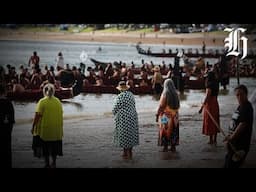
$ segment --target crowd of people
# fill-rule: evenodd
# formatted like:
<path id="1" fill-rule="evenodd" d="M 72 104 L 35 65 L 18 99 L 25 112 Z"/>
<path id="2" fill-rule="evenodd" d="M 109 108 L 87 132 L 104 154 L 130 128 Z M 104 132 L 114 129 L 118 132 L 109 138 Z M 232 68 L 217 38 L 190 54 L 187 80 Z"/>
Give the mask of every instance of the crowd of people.
<path id="1" fill-rule="evenodd" d="M 85 72 L 85 64 L 81 62 L 79 67 L 70 65 L 64 63 L 64 57 L 61 51 L 57 54 L 55 66 L 40 66 L 40 58 L 35 50 L 29 60 L 28 67 L 23 65 L 19 66 L 19 71 L 16 70 L 15 66 L 6 65 L 6 70 L 2 65 L 0 68 L 1 82 L 4 82 L 7 86 L 7 90 L 20 93 L 24 92 L 25 90 L 40 89 L 48 82 L 54 84 L 56 89 L 60 89 L 62 87 L 71 87 L 75 85 L 77 94 L 79 94 L 83 89 L 83 87 L 94 85 L 99 86 L 117 86 L 120 81 L 126 81 L 131 88 L 138 87 L 149 87 L 156 93 L 160 94 L 163 88 L 164 79 L 169 78 L 173 79 L 176 88 L 184 88 L 188 80 L 191 76 L 204 80 L 208 72 L 209 71 L 213 70 L 215 73 L 217 81 L 226 89 L 226 87 L 229 83 L 229 77 L 236 76 L 237 66 L 237 61 L 235 57 L 221 58 L 216 64 L 210 64 L 200 57 L 195 62 L 191 62 L 189 58 L 183 57 L 184 61 L 184 66 L 173 64 L 166 65 L 164 61 L 160 65 L 155 64 L 151 61 L 149 62 L 141 61 L 140 67 L 136 67 L 132 61 L 129 66 L 123 61 L 106 64 L 108 66 L 98 65 L 95 68 L 87 67 L 87 75 Z M 252 62 L 249 64 L 244 64 L 240 66 L 239 73 L 240 77 L 256 77 L 256 63 Z"/>
<path id="2" fill-rule="evenodd" d="M 32 147 L 35 157 L 44 157 L 45 161 L 44 168 L 56 168 L 56 162 L 57 156 L 63 156 L 62 142 L 63 134 L 63 112 L 62 105 L 59 99 L 54 96 L 56 89 L 61 86 L 72 86 L 74 79 L 79 85 L 95 83 L 98 85 L 102 85 L 106 83 L 109 78 L 120 92 L 115 98 L 112 110 L 114 117 L 115 126 L 114 131 L 114 144 L 123 149 L 122 157 L 125 159 L 133 159 L 133 148 L 139 144 L 139 125 L 135 99 L 130 89 L 133 85 L 134 78 L 133 67 L 129 68 L 122 62 L 120 70 L 117 68 L 113 69 L 110 63 L 105 69 L 100 65 L 96 76 L 93 69 L 88 68 L 89 76 L 86 77 L 82 72 L 74 66 L 71 70 L 67 63 L 63 70 L 63 55 L 59 53 L 56 66 L 57 70 L 57 74 L 54 73 L 54 67 L 45 67 L 45 73 L 41 73 L 40 60 L 35 51 L 28 64 L 33 66 L 31 75 L 26 68 L 20 67 L 21 73 L 17 74 L 14 67 L 8 65 L 8 74 L 5 73 L 2 66 L 1 71 L 0 96 L 1 106 L 7 106 L 0 113 L 1 126 L 4 130 L 6 140 L 1 140 L 1 147 L 8 149 L 5 158 L 11 168 L 11 139 L 12 127 L 15 122 L 13 105 L 5 96 L 8 89 L 11 83 L 13 91 L 22 91 L 26 89 L 42 89 L 44 97 L 38 101 L 33 122 L 31 131 L 33 138 L 33 142 Z M 174 81 L 172 80 L 174 68 L 170 67 L 165 79 L 160 71 L 167 69 L 164 62 L 159 66 L 155 66 L 152 62 L 149 66 L 142 61 L 142 64 L 140 76 L 145 84 L 150 82 L 156 91 L 160 96 L 159 104 L 156 113 L 156 121 L 159 125 L 158 138 L 158 145 L 163 147 L 163 152 L 176 152 L 176 146 L 179 145 L 179 117 L 180 101 L 178 92 Z M 255 121 L 255 112 L 251 103 L 248 99 L 248 91 L 246 85 L 239 85 L 235 88 L 235 92 L 238 102 L 238 107 L 232 116 L 228 135 L 224 137 L 224 142 L 226 142 L 228 151 L 225 160 L 224 167 L 228 168 L 233 167 L 240 167 L 246 158 L 249 151 L 253 129 L 253 121 Z M 218 101 L 218 97 L 220 76 L 215 67 L 205 67 L 201 59 L 201 63 L 197 65 L 203 67 L 198 71 L 203 71 L 206 79 L 206 95 L 199 113 L 203 112 L 203 119 L 202 134 L 209 136 L 209 145 L 217 145 L 217 134 L 221 131 L 220 124 L 220 111 Z M 153 77 L 149 80 L 148 74 L 153 71 Z M 64 80 L 62 73 L 66 73 Z M 237 153 L 238 149 L 244 153 Z M 251 101 L 256 98 L 254 95 L 251 99 Z M 50 164 L 50 156 L 52 160 Z"/>

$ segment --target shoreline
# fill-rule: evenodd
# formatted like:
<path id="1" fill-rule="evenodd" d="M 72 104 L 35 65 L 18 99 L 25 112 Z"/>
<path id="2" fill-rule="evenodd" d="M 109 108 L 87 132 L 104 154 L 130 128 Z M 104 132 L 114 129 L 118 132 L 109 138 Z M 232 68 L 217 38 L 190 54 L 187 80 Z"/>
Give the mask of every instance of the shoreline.
<path id="1" fill-rule="evenodd" d="M 11 31 L 7 32 L 0 31 L 0 40 L 27 40 L 38 41 L 36 40 L 43 41 L 70 41 L 93 42 L 98 42 L 121 43 L 132 43 L 137 44 L 139 41 L 143 44 L 152 44 L 175 45 L 201 45 L 204 40 L 207 46 L 224 46 L 224 41 L 225 35 L 201 34 L 177 34 L 167 33 L 169 34 L 163 33 L 146 33 L 145 36 L 141 33 L 137 32 L 117 33 L 95 32 L 91 33 L 64 33 L 42 32 L 15 32 Z"/>
<path id="2" fill-rule="evenodd" d="M 180 134 L 181 141 L 176 153 L 169 152 L 165 153 L 159 151 L 163 148 L 157 146 L 157 125 L 154 120 L 154 113 L 139 114 L 140 145 L 134 147 L 134 160 L 122 160 L 121 155 L 122 148 L 114 147 L 112 141 L 114 126 L 113 117 L 106 117 L 99 119 L 92 119 L 84 121 L 79 121 L 70 119 L 64 121 L 64 132 L 63 145 L 64 153 L 63 157 L 57 157 L 57 168 L 220 168 L 223 166 L 226 150 L 220 135 L 218 138 L 218 142 L 217 146 L 206 145 L 207 137 L 197 133 L 201 133 L 201 127 L 194 123 L 195 119 L 191 118 L 184 120 L 181 119 L 182 128 Z M 31 145 L 32 136 L 27 128 L 32 124 L 15 124 L 13 131 L 13 168 L 38 168 L 43 167 L 43 159 L 39 159 L 33 156 Z M 255 161 L 256 157 L 255 154 L 256 146 L 254 142 L 251 146 L 250 151 L 242 168 L 251 168 L 256 166 Z M 221 117 L 222 124 L 230 119 L 230 115 L 227 117 Z M 202 122 L 202 115 L 196 115 L 196 121 Z"/>

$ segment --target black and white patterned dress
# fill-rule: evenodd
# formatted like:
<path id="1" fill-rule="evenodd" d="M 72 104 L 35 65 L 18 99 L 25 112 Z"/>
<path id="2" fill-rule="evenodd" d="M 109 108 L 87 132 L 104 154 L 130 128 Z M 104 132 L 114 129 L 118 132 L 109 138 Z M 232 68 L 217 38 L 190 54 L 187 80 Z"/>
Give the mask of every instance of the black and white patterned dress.
<path id="1" fill-rule="evenodd" d="M 126 91 L 122 92 L 115 98 L 112 111 L 114 115 L 115 126 L 114 135 L 114 144 L 119 147 L 126 148 L 130 148 L 134 146 L 139 144 L 139 140 L 138 121 L 138 117 L 135 104 L 135 99 L 133 95 L 130 91 Z"/>

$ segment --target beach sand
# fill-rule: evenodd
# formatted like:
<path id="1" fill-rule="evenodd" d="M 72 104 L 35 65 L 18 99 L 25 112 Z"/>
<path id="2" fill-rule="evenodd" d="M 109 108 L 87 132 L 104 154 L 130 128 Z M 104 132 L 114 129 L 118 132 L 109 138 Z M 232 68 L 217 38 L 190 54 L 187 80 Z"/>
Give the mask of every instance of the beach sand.
<path id="1" fill-rule="evenodd" d="M 181 115 L 180 120 L 180 144 L 177 148 L 177 153 L 167 152 L 160 152 L 162 147 L 157 146 L 158 128 L 153 113 L 145 113 L 139 114 L 139 133 L 140 145 L 134 147 L 134 156 L 133 160 L 122 160 L 121 155 L 122 149 L 114 146 L 112 141 L 114 128 L 113 117 L 111 114 L 95 119 L 88 119 L 81 117 L 78 119 L 64 119 L 64 131 L 63 146 L 64 156 L 57 158 L 57 168 L 220 168 L 223 166 L 226 150 L 222 141 L 223 137 L 219 133 L 217 146 L 207 145 L 208 137 L 201 134 L 202 116 L 195 112 L 192 116 Z M 32 137 L 30 133 L 31 123 L 23 124 L 19 123 L 14 126 L 13 133 L 13 168 L 42 168 L 44 165 L 44 161 L 33 156 L 31 147 Z M 254 142 L 243 167 L 256 167 L 256 146 Z M 230 120 L 231 114 L 221 115 L 221 124 L 225 127 Z"/>
<path id="2" fill-rule="evenodd" d="M 201 45 L 204 40 L 207 46 L 223 46 L 226 35 L 220 34 L 201 33 L 189 34 L 160 33 L 146 33 L 144 37 L 142 33 L 136 32 L 112 32 L 114 33 L 108 32 L 109 33 L 97 31 L 95 32 L 81 33 L 49 32 L 23 32 L 12 30 L 0 30 L 0 40 L 29 40 L 52 41 L 72 41 L 95 42 L 100 42 L 123 43 L 131 43 L 135 44 L 139 42 L 146 44 L 164 44 L 169 45 L 167 44 L 182 45 Z"/>
<path id="3" fill-rule="evenodd" d="M 74 119 L 64 118 L 64 131 L 63 146 L 64 156 L 57 159 L 57 167 L 62 168 L 219 168 L 223 167 L 226 150 L 222 141 L 223 137 L 219 134 L 218 139 L 218 143 L 216 147 L 207 144 L 208 140 L 207 136 L 202 135 L 202 116 L 197 113 L 199 107 L 196 107 L 193 115 L 187 116 L 181 112 L 180 119 L 180 144 L 177 148 L 177 153 L 167 152 L 168 153 L 159 152 L 162 148 L 157 145 L 158 127 L 155 121 L 154 113 L 139 113 L 139 127 L 140 145 L 134 148 L 134 156 L 133 160 L 122 160 L 121 155 L 123 149 L 112 146 L 113 133 L 114 127 L 113 116 L 110 114 L 97 118 L 93 119 L 82 117 Z M 172 44 L 201 45 L 203 40 L 208 45 L 223 46 L 223 42 L 225 35 L 214 36 L 207 34 L 157 34 L 146 34 L 146 38 L 140 38 L 140 34 L 136 33 L 109 34 L 97 33 L 74 34 L 54 33 L 17 33 L 13 32 L 5 33 L 0 32 L 0 40 L 31 40 L 54 41 L 77 41 L 100 42 L 125 43 L 135 43 Z M 32 146 L 32 136 L 30 130 L 33 122 L 17 122 L 14 127 L 13 132 L 13 168 L 42 168 L 44 165 L 43 159 L 33 158 Z M 227 127 L 236 105 L 235 101 L 232 109 L 224 107 L 221 116 L 221 126 Z M 243 167 L 256 167 L 256 146 L 254 142 Z"/>

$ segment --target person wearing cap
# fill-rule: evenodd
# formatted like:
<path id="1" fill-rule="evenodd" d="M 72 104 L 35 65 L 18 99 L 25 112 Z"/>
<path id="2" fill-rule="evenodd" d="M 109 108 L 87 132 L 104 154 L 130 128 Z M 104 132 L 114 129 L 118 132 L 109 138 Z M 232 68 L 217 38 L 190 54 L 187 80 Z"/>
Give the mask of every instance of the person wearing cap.
<path id="1" fill-rule="evenodd" d="M 123 152 L 122 157 L 125 159 L 132 159 L 132 151 L 134 146 L 139 145 L 139 136 L 138 117 L 136 109 L 135 100 L 134 95 L 129 90 L 130 87 L 127 85 L 125 81 L 120 81 L 117 87 L 116 87 L 120 92 L 116 98 L 115 98 L 112 110 L 112 112 L 114 116 L 115 127 L 114 132 L 114 144 L 115 146 L 123 148 Z"/>
<path id="2" fill-rule="evenodd" d="M 35 115 L 31 131 L 33 135 L 33 141 L 32 148 L 34 152 L 34 156 L 39 158 L 43 156 L 45 160 L 45 168 L 56 168 L 56 160 L 57 156 L 63 156 L 62 146 L 63 130 L 63 110 L 62 105 L 59 99 L 54 96 L 55 89 L 53 84 L 48 83 L 43 87 L 43 91 L 44 97 L 37 103 Z M 50 155 L 52 159 L 52 163 L 50 165 Z"/>
<path id="3" fill-rule="evenodd" d="M 166 79 L 164 83 L 164 88 L 160 98 L 159 104 L 156 115 L 156 122 L 159 122 L 159 131 L 158 144 L 159 146 L 163 146 L 163 152 L 167 152 L 168 150 L 168 146 L 171 146 L 170 150 L 173 152 L 176 152 L 176 145 L 179 145 L 179 116 L 178 111 L 180 107 L 180 104 L 179 97 L 172 79 Z"/>
<path id="4" fill-rule="evenodd" d="M 209 140 L 208 144 L 215 145 L 217 144 L 217 133 L 220 132 L 218 128 L 210 116 L 211 115 L 217 123 L 219 125 L 220 125 L 219 104 L 217 99 L 219 91 L 219 84 L 214 72 L 210 71 L 206 76 L 206 95 L 204 99 L 203 103 L 199 111 L 200 114 L 204 108 L 203 117 L 203 123 L 202 134 L 209 136 Z"/>
<path id="5" fill-rule="evenodd" d="M 159 66 L 155 66 L 153 69 L 154 73 L 152 80 L 152 89 L 153 89 L 155 93 L 159 94 L 161 93 L 163 89 L 162 86 L 163 82 L 163 78 L 160 72 L 160 68 Z"/>

